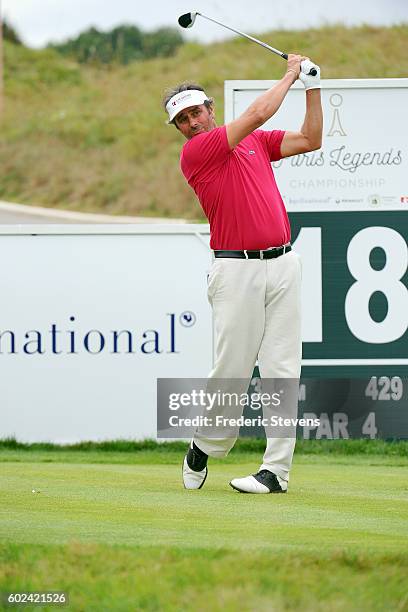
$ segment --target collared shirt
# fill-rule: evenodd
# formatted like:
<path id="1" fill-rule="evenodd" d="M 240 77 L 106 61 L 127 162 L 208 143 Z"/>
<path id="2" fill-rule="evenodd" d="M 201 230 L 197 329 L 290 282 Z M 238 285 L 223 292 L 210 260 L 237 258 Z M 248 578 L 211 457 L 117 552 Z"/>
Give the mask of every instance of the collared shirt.
<path id="1" fill-rule="evenodd" d="M 271 162 L 281 159 L 280 146 L 285 132 L 280 130 L 267 131 L 256 130 L 242 140 L 232 151 L 229 147 L 225 125 L 195 136 L 184 144 L 180 158 L 181 169 L 189 184 L 193 188 L 210 223 L 211 235 L 210 245 L 212 249 L 247 250 L 267 249 L 272 246 L 279 246 L 290 241 L 290 225 L 284 204 L 276 183 Z"/>

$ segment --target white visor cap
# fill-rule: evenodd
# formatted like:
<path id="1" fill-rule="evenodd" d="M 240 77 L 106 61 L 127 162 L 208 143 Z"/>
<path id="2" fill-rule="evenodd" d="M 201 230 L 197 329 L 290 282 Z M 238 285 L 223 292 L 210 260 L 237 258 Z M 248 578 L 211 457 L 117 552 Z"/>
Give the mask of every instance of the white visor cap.
<path id="1" fill-rule="evenodd" d="M 198 90 L 185 90 L 175 95 L 170 99 L 166 105 L 166 109 L 169 116 L 168 123 L 171 123 L 177 114 L 186 108 L 198 105 L 202 105 L 208 98 L 206 94 L 202 91 Z"/>

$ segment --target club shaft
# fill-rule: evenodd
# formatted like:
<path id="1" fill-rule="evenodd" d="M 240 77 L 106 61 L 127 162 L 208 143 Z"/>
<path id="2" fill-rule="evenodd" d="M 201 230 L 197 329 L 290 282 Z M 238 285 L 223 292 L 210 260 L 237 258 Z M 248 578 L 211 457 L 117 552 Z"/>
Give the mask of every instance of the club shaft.
<path id="1" fill-rule="evenodd" d="M 287 54 L 253 37 L 243 32 L 233 28 L 227 25 L 205 15 L 201 13 L 197 12 L 196 14 L 225 28 L 256 43 L 261 46 L 278 55 L 285 59 L 288 58 Z"/>

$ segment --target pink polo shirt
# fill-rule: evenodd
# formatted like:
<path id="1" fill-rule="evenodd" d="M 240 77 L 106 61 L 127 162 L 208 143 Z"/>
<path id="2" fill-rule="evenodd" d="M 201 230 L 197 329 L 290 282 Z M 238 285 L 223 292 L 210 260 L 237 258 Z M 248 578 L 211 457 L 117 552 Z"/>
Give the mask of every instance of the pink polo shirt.
<path id="1" fill-rule="evenodd" d="M 256 250 L 284 244 L 290 241 L 290 225 L 283 201 L 278 189 L 270 162 L 281 159 L 280 146 L 285 132 L 278 130 L 270 131 L 256 130 L 240 142 L 234 149 L 230 150 L 226 133 L 226 125 L 195 136 L 184 144 L 181 154 L 180 161 L 182 171 L 189 184 L 193 188 L 210 223 L 211 235 L 210 245 L 212 249 L 245 250 Z"/>

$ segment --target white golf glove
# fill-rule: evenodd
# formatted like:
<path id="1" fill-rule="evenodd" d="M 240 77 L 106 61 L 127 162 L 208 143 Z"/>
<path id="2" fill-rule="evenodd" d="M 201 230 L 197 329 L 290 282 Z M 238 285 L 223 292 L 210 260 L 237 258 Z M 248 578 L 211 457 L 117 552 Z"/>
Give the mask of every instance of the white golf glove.
<path id="1" fill-rule="evenodd" d="M 320 67 L 315 64 L 309 60 L 303 60 L 301 63 L 301 70 L 299 76 L 299 78 L 303 83 L 305 90 L 314 89 L 320 88 Z M 317 74 L 314 76 L 307 74 L 311 68 L 315 68 L 317 70 Z"/>

